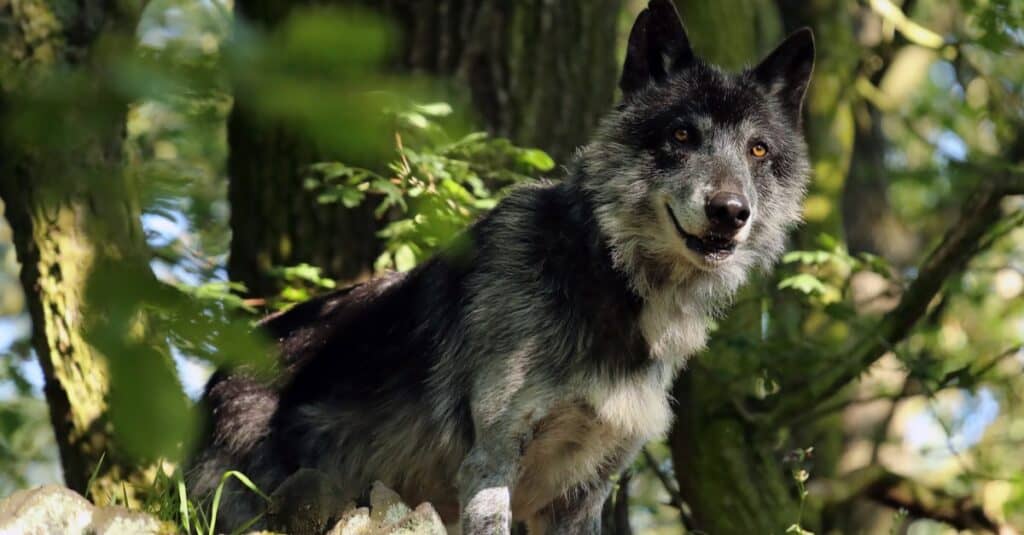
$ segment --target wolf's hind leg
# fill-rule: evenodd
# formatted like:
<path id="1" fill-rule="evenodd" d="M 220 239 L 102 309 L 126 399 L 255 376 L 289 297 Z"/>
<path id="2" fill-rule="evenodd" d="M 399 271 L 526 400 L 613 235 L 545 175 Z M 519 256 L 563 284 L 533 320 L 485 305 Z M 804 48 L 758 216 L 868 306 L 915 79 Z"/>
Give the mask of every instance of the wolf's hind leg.
<path id="1" fill-rule="evenodd" d="M 342 513 L 347 500 L 342 491 L 326 474 L 318 470 L 303 467 L 288 477 L 273 491 L 267 513 L 267 521 L 270 529 L 294 535 L 320 535 L 328 530 Z"/>

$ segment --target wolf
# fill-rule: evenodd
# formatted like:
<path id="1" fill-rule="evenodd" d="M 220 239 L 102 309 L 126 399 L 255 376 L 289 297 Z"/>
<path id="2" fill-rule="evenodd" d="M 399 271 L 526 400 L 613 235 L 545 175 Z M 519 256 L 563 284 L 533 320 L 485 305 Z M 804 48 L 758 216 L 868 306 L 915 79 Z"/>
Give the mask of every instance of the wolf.
<path id="1" fill-rule="evenodd" d="M 814 64 L 814 38 L 807 28 L 793 33 L 757 65 L 738 73 L 727 73 L 696 56 L 671 0 L 651 0 L 632 26 L 621 78 L 621 102 L 603 119 L 593 140 L 577 152 L 563 181 L 527 185 L 512 192 L 441 253 L 406 274 L 389 274 L 355 287 L 317 297 L 266 320 L 261 327 L 278 342 L 283 362 L 281 377 L 267 382 L 241 372 L 217 374 L 207 387 L 204 403 L 211 409 L 210 438 L 191 462 L 187 477 L 192 494 L 209 494 L 226 470 L 241 470 L 263 489 L 287 487 L 296 474 L 320 473 L 326 484 L 311 486 L 353 499 L 378 479 L 413 504 L 428 501 L 465 535 L 508 534 L 513 523 L 524 522 L 529 533 L 599 534 L 601 509 L 611 487 L 610 477 L 628 465 L 645 442 L 664 435 L 672 419 L 668 387 L 690 357 L 704 348 L 710 321 L 723 312 L 751 269 L 769 269 L 783 251 L 786 234 L 797 222 L 810 171 L 801 122 L 801 107 Z M 263 511 L 262 499 L 244 490 L 225 494 L 219 513 L 223 525 L 236 526 Z"/>

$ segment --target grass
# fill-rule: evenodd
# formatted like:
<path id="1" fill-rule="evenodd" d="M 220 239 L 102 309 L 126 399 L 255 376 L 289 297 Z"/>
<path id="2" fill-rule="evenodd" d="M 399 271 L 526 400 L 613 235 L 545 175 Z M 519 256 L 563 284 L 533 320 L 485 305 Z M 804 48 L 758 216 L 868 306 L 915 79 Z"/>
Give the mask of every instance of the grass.
<path id="1" fill-rule="evenodd" d="M 219 532 L 216 528 L 223 492 L 229 480 L 234 479 L 244 487 L 269 503 L 270 498 L 253 483 L 251 479 L 242 473 L 234 470 L 226 471 L 222 476 L 207 506 L 203 507 L 204 499 L 189 496 L 182 473 L 178 470 L 169 476 L 162 471 L 158 472 L 157 480 L 163 480 L 155 483 L 154 503 L 143 507 L 144 511 L 153 514 L 162 520 L 173 522 L 184 533 L 190 535 L 213 535 Z M 230 533 L 235 534 L 247 531 L 263 517 L 262 512 Z"/>
<path id="2" fill-rule="evenodd" d="M 270 497 L 265 493 L 247 476 L 237 470 L 230 470 L 223 473 L 217 486 L 212 495 L 212 500 L 207 500 L 203 497 L 189 496 L 182 472 L 179 468 L 169 475 L 161 464 L 156 467 L 154 480 L 139 494 L 143 497 L 133 508 L 128 498 L 127 485 L 122 481 L 122 491 L 123 497 L 111 497 L 110 503 L 116 503 L 121 498 L 125 507 L 149 514 L 163 522 L 169 522 L 186 535 L 215 535 L 219 510 L 224 490 L 230 479 L 234 479 L 247 489 L 269 503 Z M 95 496 L 92 496 L 92 488 L 104 461 L 102 454 L 87 484 L 87 494 L 95 503 Z M 262 518 L 262 512 L 230 533 L 234 534 L 242 533 L 248 530 Z"/>

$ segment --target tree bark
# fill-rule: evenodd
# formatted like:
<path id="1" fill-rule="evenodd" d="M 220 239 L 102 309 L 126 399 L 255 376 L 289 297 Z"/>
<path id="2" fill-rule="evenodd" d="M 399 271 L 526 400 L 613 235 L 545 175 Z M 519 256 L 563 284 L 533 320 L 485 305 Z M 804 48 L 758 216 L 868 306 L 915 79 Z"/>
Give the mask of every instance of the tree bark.
<path id="1" fill-rule="evenodd" d="M 316 193 L 303 188 L 304 170 L 310 163 L 338 159 L 319 149 L 305 136 L 282 124 L 269 125 L 257 120 L 244 101 L 237 99 L 228 121 L 229 156 L 227 165 L 229 177 L 230 225 L 233 233 L 228 268 L 231 279 L 245 284 L 250 295 L 261 297 L 274 296 L 280 289 L 280 280 L 269 275 L 272 268 L 306 263 L 322 268 L 327 276 L 347 282 L 367 277 L 379 250 L 374 237 L 377 227 L 369 205 L 348 209 L 336 204 L 324 205 L 317 202 Z"/>
<path id="2" fill-rule="evenodd" d="M 601 117 L 612 105 L 619 70 L 616 61 L 617 35 L 623 0 L 525 0 L 520 2 L 447 0 L 392 0 L 385 2 L 386 10 L 394 15 L 406 37 L 402 62 L 407 71 L 453 77 L 469 90 L 473 108 L 486 128 L 494 134 L 510 138 L 517 144 L 542 148 L 563 164 L 578 146 L 586 142 Z"/>
<path id="3" fill-rule="evenodd" d="M 12 128 L 11 119 L 23 104 L 17 93 L 32 94 L 34 81 L 66 69 L 87 68 L 94 45 L 102 34 L 133 30 L 137 14 L 110 10 L 103 1 L 84 1 L 70 17 L 47 1 L 0 2 L 0 17 L 12 22 L 2 49 L 11 77 L 4 79 L 0 99 L 0 191 L 21 268 L 20 277 L 32 323 L 32 344 L 45 377 L 44 391 L 56 437 L 66 485 L 79 492 L 92 491 L 92 496 L 101 502 L 115 490 L 114 481 L 133 478 L 139 472 L 121 459 L 114 447 L 108 415 L 109 369 L 106 359 L 86 340 L 89 326 L 102 309 L 102 303 L 90 303 L 86 285 L 95 266 L 115 259 L 149 274 L 146 249 L 133 187 L 120 172 L 124 112 L 105 116 L 103 125 L 68 123 L 59 128 L 95 128 L 75 147 L 26 142 Z M 91 489 L 86 488 L 91 475 L 100 466 Z M 93 105 L 84 95 L 81 108 Z"/>
<path id="4" fill-rule="evenodd" d="M 676 419 L 669 435 L 673 464 L 681 496 L 692 511 L 694 527 L 701 532 L 729 535 L 755 533 L 781 533 L 798 519 L 799 503 L 794 497 L 792 480 L 786 477 L 780 456 L 770 441 L 770 435 L 744 421 L 740 415 L 723 407 L 728 401 L 708 395 L 716 383 L 707 377 L 708 371 L 693 365 L 678 378 L 673 388 L 673 397 L 677 400 Z"/>
<path id="5" fill-rule="evenodd" d="M 530 0 L 525 2 L 440 0 L 425 1 L 391 0 L 380 3 L 365 3 L 394 17 L 405 39 L 396 64 L 402 71 L 452 77 L 468 90 L 473 109 L 487 130 L 522 145 L 541 147 L 562 162 L 590 135 L 600 117 L 612 104 L 617 73 L 615 51 L 618 21 L 622 0 L 572 0 L 560 1 Z M 367 276 L 380 249 L 374 235 L 377 227 L 368 208 L 348 210 L 335 205 L 318 205 L 314 195 L 302 188 L 302 168 L 308 164 L 337 157 L 317 149 L 314 142 L 298 132 L 283 126 L 257 122 L 246 101 L 238 99 L 229 119 L 229 162 L 232 240 L 229 270 L 232 279 L 245 283 L 253 295 L 264 296 L 278 292 L 278 282 L 266 275 L 272 267 L 306 262 L 323 268 L 328 276 L 348 281 Z M 241 0 L 236 5 L 238 15 L 270 28 L 284 20 L 293 4 L 273 1 Z"/>
<path id="6" fill-rule="evenodd" d="M 261 297 L 273 296 L 281 289 L 281 281 L 270 275 L 272 268 L 307 263 L 322 268 L 327 276 L 343 280 L 363 279 L 370 271 L 378 250 L 374 241 L 376 226 L 369 205 L 353 209 L 317 203 L 316 193 L 303 188 L 304 169 L 315 162 L 338 159 L 340 155 L 328 153 L 306 134 L 288 125 L 262 118 L 243 94 L 238 94 L 229 117 L 227 128 L 229 154 L 227 164 L 229 180 L 228 196 L 231 208 L 230 225 L 232 232 L 228 270 L 231 279 L 245 284 L 250 295 Z M 239 0 L 235 5 L 235 15 L 265 30 L 271 30 L 286 19 L 293 8 L 313 3 L 281 0 Z"/>

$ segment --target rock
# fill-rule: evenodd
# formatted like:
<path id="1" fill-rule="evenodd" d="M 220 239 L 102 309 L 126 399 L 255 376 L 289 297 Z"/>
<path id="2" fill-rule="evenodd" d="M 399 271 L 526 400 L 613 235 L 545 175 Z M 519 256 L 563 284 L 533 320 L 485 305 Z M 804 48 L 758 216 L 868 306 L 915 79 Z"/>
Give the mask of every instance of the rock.
<path id="1" fill-rule="evenodd" d="M 345 512 L 335 526 L 329 531 L 327 535 L 446 535 L 446 530 L 440 517 L 429 503 L 423 503 L 414 510 L 404 504 L 396 493 L 379 482 L 375 482 L 370 493 L 370 507 L 351 508 Z"/>
<path id="2" fill-rule="evenodd" d="M 146 514 L 115 506 L 97 507 L 75 492 L 61 486 L 49 485 L 15 493 L 0 502 L 0 535 L 168 535 L 177 533 L 175 527 Z M 374 483 L 370 493 L 370 507 L 357 507 L 353 504 L 338 506 L 332 501 L 336 499 L 335 489 L 310 473 L 294 478 L 289 487 L 275 492 L 276 497 L 287 503 L 293 496 L 308 495 L 310 491 L 335 497 L 299 509 L 297 518 L 290 520 L 304 532 L 322 533 L 327 528 L 323 523 L 330 515 L 322 509 L 329 507 L 342 511 L 340 518 L 327 535 L 446 535 L 445 527 L 440 517 L 430 504 L 424 503 L 413 509 L 406 505 L 395 492 L 379 482 Z"/>
<path id="3" fill-rule="evenodd" d="M 19 491 L 0 502 L 0 535 L 71 535 L 86 534 L 105 535 L 168 534 L 177 533 L 173 527 L 143 513 L 130 511 L 122 507 L 95 507 L 80 495 L 69 489 L 54 485 L 48 485 L 32 489 Z"/>
<path id="4" fill-rule="evenodd" d="M 371 519 L 374 521 L 383 525 L 389 525 L 399 521 L 409 514 L 411 510 L 408 506 L 403 503 L 399 495 L 394 491 L 385 486 L 382 482 L 377 481 L 372 485 L 370 496 Z"/>
<path id="5" fill-rule="evenodd" d="M 0 534 L 7 535 L 37 533 L 41 534 L 52 533 L 84 533 L 92 522 L 93 506 L 81 496 L 66 488 L 55 486 L 45 486 L 34 489 L 17 491 L 0 503 Z"/>

